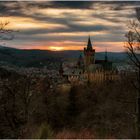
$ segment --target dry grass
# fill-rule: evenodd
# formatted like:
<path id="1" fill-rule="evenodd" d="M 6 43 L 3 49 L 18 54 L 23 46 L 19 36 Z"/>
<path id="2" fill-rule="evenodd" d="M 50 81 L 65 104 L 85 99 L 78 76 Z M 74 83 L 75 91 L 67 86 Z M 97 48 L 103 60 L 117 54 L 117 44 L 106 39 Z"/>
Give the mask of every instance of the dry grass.
<path id="1" fill-rule="evenodd" d="M 84 129 L 80 131 L 77 131 L 79 132 L 64 129 L 63 131 L 57 133 L 55 136 L 56 139 L 90 139 L 88 138 L 92 139 L 96 138 L 96 137 L 93 131 L 92 131 L 88 129 Z"/>

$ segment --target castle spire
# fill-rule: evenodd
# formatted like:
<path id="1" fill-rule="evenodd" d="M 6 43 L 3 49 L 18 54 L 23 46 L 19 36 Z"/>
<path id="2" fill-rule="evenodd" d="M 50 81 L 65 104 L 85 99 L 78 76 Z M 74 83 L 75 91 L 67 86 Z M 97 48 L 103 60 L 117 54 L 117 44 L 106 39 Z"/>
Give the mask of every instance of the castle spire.
<path id="1" fill-rule="evenodd" d="M 90 39 L 90 35 L 88 39 L 87 50 L 92 50 L 92 44 Z"/>
<path id="2" fill-rule="evenodd" d="M 90 38 L 90 36 L 89 36 L 87 44 L 87 48 L 84 48 L 84 62 L 87 69 L 90 64 L 95 64 L 95 49 L 92 48 L 92 44 Z"/>

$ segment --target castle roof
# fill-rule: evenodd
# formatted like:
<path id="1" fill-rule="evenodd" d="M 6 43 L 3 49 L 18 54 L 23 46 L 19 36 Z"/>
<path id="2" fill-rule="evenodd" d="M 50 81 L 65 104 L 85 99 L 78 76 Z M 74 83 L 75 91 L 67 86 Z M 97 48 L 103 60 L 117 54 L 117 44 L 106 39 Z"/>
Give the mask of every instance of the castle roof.
<path id="1" fill-rule="evenodd" d="M 90 35 L 88 39 L 87 50 L 92 50 L 92 44 L 90 39 Z"/>

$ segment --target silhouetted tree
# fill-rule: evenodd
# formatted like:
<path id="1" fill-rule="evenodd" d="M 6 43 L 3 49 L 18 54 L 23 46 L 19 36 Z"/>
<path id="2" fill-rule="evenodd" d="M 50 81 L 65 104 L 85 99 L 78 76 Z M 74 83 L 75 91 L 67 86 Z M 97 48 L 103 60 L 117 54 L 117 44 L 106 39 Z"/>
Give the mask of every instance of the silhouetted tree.
<path id="1" fill-rule="evenodd" d="M 1 89 L 0 106 L 1 106 L 0 110 L 1 108 L 1 116 L 3 116 L 5 118 L 3 122 L 3 124 L 7 124 L 7 127 L 10 128 L 10 131 L 8 135 L 11 134 L 10 138 L 17 138 L 19 134 L 19 129 L 22 122 L 22 121 L 20 114 L 21 110 L 19 110 L 18 101 L 19 100 L 18 95 L 18 91 L 17 93 L 18 87 L 17 89 L 18 84 L 18 80 L 14 79 L 8 79 L 8 81 L 6 80 L 1 81 L 0 89 Z"/>
<path id="2" fill-rule="evenodd" d="M 14 38 L 14 34 L 12 34 L 16 31 L 9 29 L 8 30 L 8 25 L 11 23 L 7 21 L 6 22 L 2 22 L 1 20 L 0 25 L 0 40 L 12 40 Z"/>
<path id="3" fill-rule="evenodd" d="M 33 95 L 33 90 L 34 92 L 33 87 L 33 81 L 31 77 L 30 76 L 26 76 L 26 77 L 20 79 L 19 81 L 20 85 L 19 83 L 20 89 L 20 93 L 19 93 L 21 100 L 23 104 L 24 118 L 26 123 L 28 121 L 29 117 L 29 111 L 31 102 Z"/>
<path id="4" fill-rule="evenodd" d="M 11 79 L 11 81 L 9 81 L 8 77 L 11 77 L 15 74 L 13 74 L 2 68 L 1 67 L 0 85 L 1 92 L 0 97 L 0 101 L 1 109 L 0 107 L 1 112 L 1 116 L 3 116 L 4 120 L 8 126 L 13 132 L 11 136 L 12 138 L 16 138 L 16 137 L 18 134 L 19 127 L 21 122 L 20 121 L 18 114 L 17 116 L 18 109 L 16 105 L 17 99 L 17 95 L 16 88 L 15 88 L 17 83 L 16 79 Z M 9 40 L 13 39 L 14 35 L 14 30 L 9 29 L 7 28 L 10 22 L 6 21 L 7 22 L 2 22 L 1 20 L 0 25 L 0 40 Z"/>
<path id="5" fill-rule="evenodd" d="M 129 58 L 134 66 L 134 68 L 136 68 L 137 79 L 133 84 L 137 90 L 136 108 L 136 126 L 137 124 L 136 131 L 136 138 L 140 138 L 140 9 L 136 9 L 136 14 L 137 20 L 134 20 L 130 21 L 129 26 L 128 25 L 129 29 L 129 30 L 127 34 L 126 35 L 127 41 L 125 45 L 125 46 L 127 50 L 127 54 Z"/>

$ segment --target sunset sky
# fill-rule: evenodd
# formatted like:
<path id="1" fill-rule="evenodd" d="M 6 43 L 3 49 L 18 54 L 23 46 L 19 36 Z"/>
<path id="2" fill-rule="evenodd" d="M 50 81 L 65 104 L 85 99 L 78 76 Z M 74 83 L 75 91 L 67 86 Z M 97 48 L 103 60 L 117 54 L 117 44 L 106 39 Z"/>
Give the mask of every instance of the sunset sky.
<path id="1" fill-rule="evenodd" d="M 102 2 L 82 1 L 78 1 L 74 2 L 70 1 L 47 1 L 37 2 L 33 1 L 31 2 L 0 2 L 0 22 L 10 21 L 10 25 L 6 28 L 20 31 L 15 33 L 15 37 L 13 40 L 5 41 L 0 41 L 1 45 L 5 45 L 11 47 L 22 49 L 38 49 L 61 50 L 81 50 L 86 46 L 88 37 L 90 34 L 92 42 L 94 48 L 98 51 L 103 51 L 107 48 L 108 51 L 124 51 L 125 34 L 128 30 L 127 25 L 128 21 L 133 19 L 136 17 L 135 10 L 138 7 L 140 7 L 140 2 Z"/>

